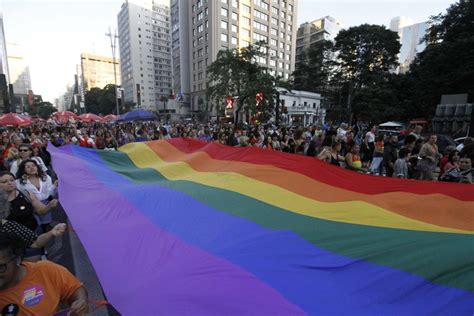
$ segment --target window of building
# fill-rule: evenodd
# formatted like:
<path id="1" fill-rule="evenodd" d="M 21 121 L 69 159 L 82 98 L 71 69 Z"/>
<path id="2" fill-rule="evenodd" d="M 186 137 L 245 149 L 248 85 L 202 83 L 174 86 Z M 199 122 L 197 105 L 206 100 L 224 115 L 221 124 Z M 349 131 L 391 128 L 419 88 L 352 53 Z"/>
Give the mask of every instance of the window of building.
<path id="1" fill-rule="evenodd" d="M 268 15 L 260 11 L 256 10 L 254 10 L 254 17 L 267 21 L 268 21 Z"/>
<path id="2" fill-rule="evenodd" d="M 203 31 L 203 24 L 201 24 L 197 26 L 197 32 L 199 33 Z"/>
<path id="3" fill-rule="evenodd" d="M 265 32 L 268 32 L 268 26 L 264 24 L 260 23 L 256 21 L 254 21 L 253 26 L 254 24 L 254 28 L 258 29 Z"/>
<path id="4" fill-rule="evenodd" d="M 224 8 L 221 8 L 221 15 L 227 17 L 228 17 L 228 10 Z"/>
<path id="5" fill-rule="evenodd" d="M 275 7 L 272 6 L 272 10 L 271 8 L 272 13 L 278 15 L 279 13 L 279 9 Z"/>
<path id="6" fill-rule="evenodd" d="M 238 20 L 238 14 L 234 12 L 232 12 L 232 19 L 234 20 Z"/>
<path id="7" fill-rule="evenodd" d="M 227 42 L 227 34 L 221 34 L 221 41 L 226 42 Z"/>
<path id="8" fill-rule="evenodd" d="M 237 33 L 238 31 L 238 27 L 236 25 L 232 24 L 231 29 L 232 32 Z"/>
<path id="9" fill-rule="evenodd" d="M 273 39 L 270 39 L 270 44 L 274 46 L 277 46 L 277 40 Z"/>
<path id="10" fill-rule="evenodd" d="M 241 20 L 243 25 L 249 26 L 250 24 L 250 19 L 246 17 L 242 17 L 242 18 Z"/>
<path id="11" fill-rule="evenodd" d="M 264 35 L 260 34 L 254 32 L 253 35 L 253 39 L 256 41 L 263 41 L 268 42 L 268 37 Z"/>
<path id="12" fill-rule="evenodd" d="M 225 21 L 221 21 L 221 28 L 225 30 L 229 29 L 228 28 L 228 23 Z"/>
<path id="13" fill-rule="evenodd" d="M 272 23 L 276 25 L 278 25 L 278 19 L 273 17 L 272 16 L 271 21 Z"/>
<path id="14" fill-rule="evenodd" d="M 269 4 L 262 0 L 254 0 L 253 3 L 258 6 L 262 7 L 263 9 L 268 10 L 269 8 Z"/>
<path id="15" fill-rule="evenodd" d="M 245 5 L 241 5 L 241 9 L 244 14 L 250 14 L 251 10 L 251 8 L 249 6 Z"/>
<path id="16" fill-rule="evenodd" d="M 274 28 L 271 28 L 271 35 L 278 36 L 278 30 Z"/>
<path id="17" fill-rule="evenodd" d="M 250 37 L 250 30 L 242 28 L 240 33 L 241 35 L 246 37 Z"/>
<path id="18" fill-rule="evenodd" d="M 238 8 L 238 1 L 236 0 L 232 0 L 232 7 L 237 8 Z"/>
<path id="19" fill-rule="evenodd" d="M 235 37 L 233 37 L 231 38 L 231 42 L 233 45 L 237 45 L 238 41 L 239 40 Z"/>

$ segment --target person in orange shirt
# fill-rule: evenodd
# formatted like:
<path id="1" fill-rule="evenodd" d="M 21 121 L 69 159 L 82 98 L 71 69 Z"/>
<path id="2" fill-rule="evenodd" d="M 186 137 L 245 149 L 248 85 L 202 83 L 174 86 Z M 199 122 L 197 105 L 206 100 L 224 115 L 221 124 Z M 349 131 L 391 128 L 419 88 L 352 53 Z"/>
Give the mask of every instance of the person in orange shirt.
<path id="1" fill-rule="evenodd" d="M 24 249 L 24 245 L 22 241 L 17 235 L 12 233 L 0 232 L 0 309 L 1 315 L 7 315 L 11 316 L 20 315 L 52 315 L 57 312 L 61 302 L 69 304 L 71 308 L 68 314 L 72 316 L 83 315 L 88 311 L 87 292 L 81 283 L 65 268 L 48 261 L 44 261 L 33 263 L 21 262 L 21 257 Z"/>

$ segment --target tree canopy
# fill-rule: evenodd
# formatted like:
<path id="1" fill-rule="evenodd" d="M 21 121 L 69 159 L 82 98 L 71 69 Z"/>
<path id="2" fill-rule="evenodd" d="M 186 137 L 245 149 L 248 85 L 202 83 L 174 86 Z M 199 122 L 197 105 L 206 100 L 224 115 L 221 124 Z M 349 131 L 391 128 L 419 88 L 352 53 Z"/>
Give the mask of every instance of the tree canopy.
<path id="1" fill-rule="evenodd" d="M 108 114 L 116 114 L 116 103 L 115 99 L 116 93 L 116 86 L 113 84 L 107 84 L 103 89 L 97 88 L 92 88 L 85 93 L 85 99 L 86 111 L 90 113 L 107 115 Z"/>
<path id="2" fill-rule="evenodd" d="M 267 117 L 272 106 L 271 102 L 274 90 L 275 78 L 268 73 L 268 69 L 258 63 L 258 58 L 267 57 L 267 48 L 262 41 L 253 45 L 239 49 L 233 49 L 221 50 L 218 54 L 216 60 L 207 68 L 208 76 L 208 81 L 207 98 L 209 103 L 216 108 L 217 113 L 222 115 L 226 104 L 226 97 L 230 96 L 235 98 L 234 107 L 235 105 L 236 121 L 240 112 L 244 111 L 250 114 L 255 114 L 259 113 Z M 265 98 L 259 103 L 258 108 L 255 100 L 256 94 L 262 92 Z"/>
<path id="3" fill-rule="evenodd" d="M 431 17 L 429 30 L 425 39 L 427 46 L 425 50 L 417 56 L 407 75 L 412 82 L 412 94 L 413 106 L 417 108 L 418 112 L 426 116 L 430 116 L 434 114 L 435 109 L 443 94 L 451 94 L 468 93 L 472 98 L 474 94 L 474 61 L 473 57 L 474 49 L 474 2 L 461 0 L 449 7 L 446 13 Z"/>

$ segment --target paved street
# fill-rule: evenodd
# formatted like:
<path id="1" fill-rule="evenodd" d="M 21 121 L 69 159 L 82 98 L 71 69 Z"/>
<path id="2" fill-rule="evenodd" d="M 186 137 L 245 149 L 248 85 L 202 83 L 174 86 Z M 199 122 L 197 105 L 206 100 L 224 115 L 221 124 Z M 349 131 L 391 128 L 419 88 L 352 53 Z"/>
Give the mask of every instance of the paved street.
<path id="1" fill-rule="evenodd" d="M 48 259 L 66 267 L 83 282 L 87 289 L 91 300 L 106 300 L 94 269 L 85 250 L 76 234 L 72 229 L 60 238 L 56 238 L 55 243 L 48 248 Z M 94 316 L 115 316 L 120 314 L 113 309 L 109 304 L 107 307 L 102 307 L 93 312 L 88 314 Z M 69 226 L 70 224 L 63 209 L 60 206 L 56 212 L 55 210 L 54 220 L 57 222 L 67 222 Z"/>

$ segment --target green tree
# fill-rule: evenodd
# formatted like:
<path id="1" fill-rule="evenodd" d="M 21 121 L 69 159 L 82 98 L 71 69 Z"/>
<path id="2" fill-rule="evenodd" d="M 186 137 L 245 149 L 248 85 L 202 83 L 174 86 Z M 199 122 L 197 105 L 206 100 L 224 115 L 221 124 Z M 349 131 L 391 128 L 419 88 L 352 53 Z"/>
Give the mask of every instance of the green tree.
<path id="1" fill-rule="evenodd" d="M 86 92 L 85 97 L 86 111 L 90 113 L 107 115 L 108 114 L 116 114 L 116 99 L 115 101 L 116 93 L 116 86 L 112 84 L 107 84 L 103 89 L 97 88 L 92 88 Z"/>
<path id="2" fill-rule="evenodd" d="M 52 113 L 57 112 L 57 108 L 52 105 L 52 103 L 48 102 L 41 102 L 43 103 L 39 105 L 37 115 L 42 118 L 44 119 L 48 119 L 51 115 Z"/>
<path id="3" fill-rule="evenodd" d="M 423 52 L 419 54 L 411 66 L 408 75 L 412 83 L 412 96 L 413 106 L 418 116 L 430 117 L 434 114 L 436 106 L 439 102 L 442 94 L 450 94 L 467 93 L 474 98 L 474 61 L 473 57 L 474 47 L 474 2 L 461 0 L 450 6 L 445 14 L 440 14 L 430 18 L 430 28 L 425 39 L 427 46 Z"/>
<path id="4" fill-rule="evenodd" d="M 250 115 L 254 115 L 258 113 L 265 117 L 269 115 L 270 106 L 274 91 L 275 78 L 268 73 L 267 68 L 260 65 L 256 60 L 260 57 L 267 57 L 267 47 L 261 42 L 255 44 L 238 50 L 234 49 L 221 50 L 218 54 L 216 60 L 207 68 L 208 76 L 208 81 L 207 98 L 209 103 L 216 107 L 217 115 L 223 115 L 226 102 L 226 97 L 231 96 L 235 98 L 235 122 L 239 121 L 239 113 L 244 112 Z M 264 92 L 264 100 L 257 108 L 255 98 L 258 92 Z"/>
<path id="5" fill-rule="evenodd" d="M 293 74 L 294 82 L 294 89 L 314 92 L 323 93 L 328 86 L 331 69 L 333 62 L 332 53 L 333 45 L 332 41 L 324 40 L 310 46 L 307 50 L 303 51 L 296 65 L 296 68 Z"/>
<path id="6" fill-rule="evenodd" d="M 379 104 L 379 100 L 387 94 L 386 84 L 389 79 L 390 73 L 398 64 L 397 54 L 399 53 L 401 45 L 398 40 L 398 34 L 389 30 L 385 26 L 363 24 L 359 26 L 340 31 L 335 39 L 334 52 L 337 56 L 332 76 L 332 83 L 341 89 L 338 93 L 338 101 L 341 106 L 347 105 L 351 118 L 359 118 L 359 114 L 368 115 L 369 120 L 371 115 L 367 112 L 367 106 L 374 103 Z"/>
<path id="7" fill-rule="evenodd" d="M 32 105 L 29 109 L 29 114 L 34 117 L 38 116 L 44 119 L 45 119 L 49 118 L 51 114 L 57 111 L 57 109 L 49 102 L 44 102 L 40 99 L 38 100 L 34 100 L 33 104 Z"/>

